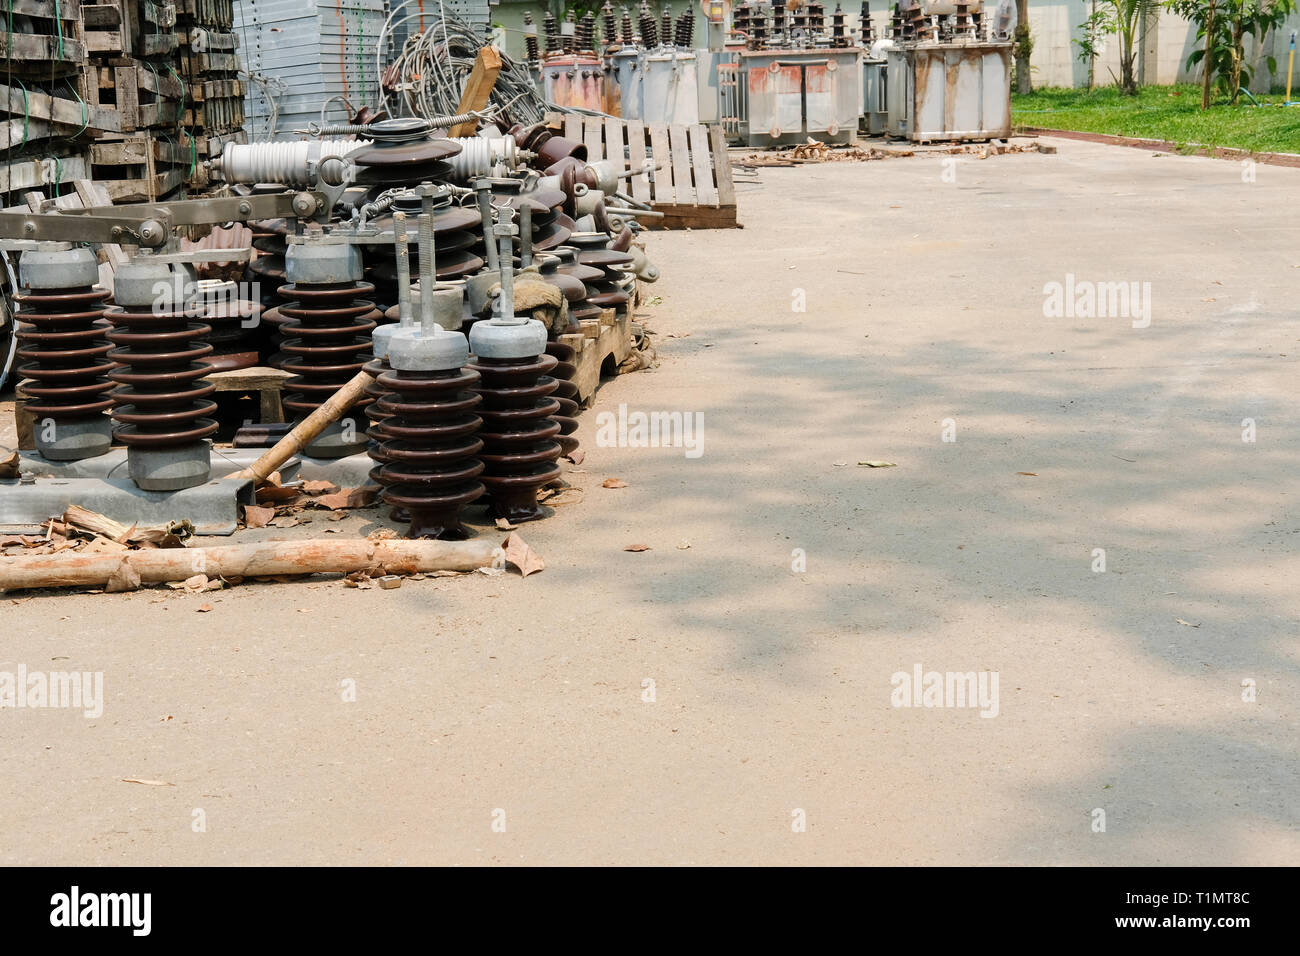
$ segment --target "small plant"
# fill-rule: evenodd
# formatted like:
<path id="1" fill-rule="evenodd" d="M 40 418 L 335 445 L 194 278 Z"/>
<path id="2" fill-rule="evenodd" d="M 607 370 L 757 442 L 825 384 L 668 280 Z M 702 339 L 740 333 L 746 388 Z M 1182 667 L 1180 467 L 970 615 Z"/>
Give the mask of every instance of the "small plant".
<path id="1" fill-rule="evenodd" d="M 1245 58 L 1245 41 L 1247 37 L 1255 38 L 1257 47 L 1269 30 L 1278 28 L 1288 16 L 1296 11 L 1296 0 L 1167 0 L 1167 8 L 1197 25 L 1197 47 L 1187 58 L 1188 69 L 1205 62 L 1206 91 L 1213 82 L 1235 106 L 1241 89 L 1251 83 L 1253 69 Z M 1276 59 L 1270 56 L 1265 61 L 1270 74 L 1277 71 Z M 1203 108 L 1208 107 L 1208 94 L 1202 101 Z"/>

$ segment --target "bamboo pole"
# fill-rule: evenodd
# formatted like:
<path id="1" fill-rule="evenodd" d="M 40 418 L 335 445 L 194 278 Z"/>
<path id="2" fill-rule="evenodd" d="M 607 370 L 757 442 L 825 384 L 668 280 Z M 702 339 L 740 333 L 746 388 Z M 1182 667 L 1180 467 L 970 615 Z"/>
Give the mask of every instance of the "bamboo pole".
<path id="1" fill-rule="evenodd" d="M 504 553 L 494 541 L 483 539 L 460 542 L 394 539 L 372 541 L 371 539 L 282 541 L 217 547 L 156 549 L 104 554 L 61 553 L 46 555 L 21 555 L 0 558 L 0 591 L 52 587 L 103 587 L 113 582 L 130 582 L 130 586 L 184 580 L 201 573 L 212 579 L 364 571 L 407 574 L 441 571 L 472 571 L 483 567 L 504 566 Z"/>
<path id="2" fill-rule="evenodd" d="M 365 388 L 373 380 L 369 373 L 363 371 L 358 373 L 318 408 L 247 468 L 227 477 L 253 480 L 257 484 L 261 484 L 293 456 L 300 453 L 328 426 L 338 419 L 357 401 L 363 396 Z"/>

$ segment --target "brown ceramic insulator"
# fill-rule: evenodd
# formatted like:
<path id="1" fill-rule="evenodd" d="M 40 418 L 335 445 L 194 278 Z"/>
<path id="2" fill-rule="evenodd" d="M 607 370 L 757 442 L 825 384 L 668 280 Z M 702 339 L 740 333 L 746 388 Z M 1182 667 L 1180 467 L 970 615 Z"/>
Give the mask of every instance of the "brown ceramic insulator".
<path id="1" fill-rule="evenodd" d="M 383 371 L 376 384 L 388 393 L 378 404 L 382 418 L 368 432 L 378 443 L 369 453 L 378 465 L 370 472 L 372 480 L 384 487 L 383 500 L 408 514 L 411 526 L 407 537 L 461 540 L 471 535 L 461 522 L 460 511 L 485 493 L 484 484 L 478 480 L 486 466 L 476 456 L 485 445 L 477 434 L 483 422 L 475 412 L 484 400 L 472 390 L 481 381 L 478 372 L 468 368 L 443 371 Z"/>
<path id="2" fill-rule="evenodd" d="M 213 371 L 228 371 L 249 368 L 257 365 L 259 358 L 257 345 L 251 340 L 263 310 L 260 303 L 234 298 L 237 286 L 232 282 L 217 280 L 199 280 L 199 305 L 203 308 L 202 320 L 213 330 L 200 339 L 213 346 L 213 354 L 205 360 Z"/>
<path id="3" fill-rule="evenodd" d="M 284 320 L 281 325 L 283 335 L 281 368 L 295 376 L 284 383 L 284 408 L 297 418 L 304 418 L 326 401 L 370 361 L 370 335 L 380 314 L 367 298 L 375 289 L 370 283 L 344 282 L 328 284 L 289 284 L 278 289 L 280 296 L 290 301 L 276 310 Z M 366 397 L 354 407 L 362 407 L 371 400 Z"/>
<path id="4" fill-rule="evenodd" d="M 556 440 L 561 446 L 563 456 L 571 456 L 578 448 L 580 443 L 573 435 L 578 429 L 577 416 L 581 409 L 577 401 L 578 389 L 572 380 L 577 371 L 575 350 L 567 344 L 553 341 L 547 343 L 546 353 L 557 359 L 557 364 L 551 375 L 559 382 L 553 396 L 560 406 L 559 410 L 550 417 L 560 425 L 560 433 Z"/>
<path id="5" fill-rule="evenodd" d="M 13 299 L 21 308 L 13 315 L 19 324 L 16 336 L 18 341 L 19 377 L 31 380 L 22 388 L 28 397 L 26 409 L 39 420 L 49 419 L 55 422 L 80 421 L 101 416 L 113 404 L 107 393 L 115 386 L 106 376 L 115 366 L 105 357 L 113 347 L 106 336 L 112 326 L 104 317 L 103 303 L 109 293 L 101 289 L 75 288 L 13 295 Z"/>
<path id="6" fill-rule="evenodd" d="M 122 367 L 111 372 L 108 377 L 121 386 L 111 394 L 114 403 L 115 439 L 129 447 L 158 450 L 188 445 L 213 435 L 219 426 L 209 417 L 218 407 L 208 398 L 217 386 L 203 380 L 212 370 L 205 360 L 214 349 L 202 340 L 212 329 L 201 321 L 201 311 L 137 312 L 116 305 L 104 313 L 115 327 L 107 336 L 115 347 L 106 357 Z"/>
<path id="7" fill-rule="evenodd" d="M 484 422 L 480 434 L 485 446 L 479 456 L 486 467 L 482 479 L 488 493 L 490 514 L 516 523 L 544 517 L 545 513 L 536 500 L 538 488 L 560 477 L 561 471 L 556 462 L 564 451 L 557 440 L 562 426 L 551 417 L 562 407 L 552 396 L 559 384 L 549 375 L 559 362 L 554 357 L 544 354 L 536 357 L 515 360 L 479 358 L 469 367 L 483 376 L 477 391 L 484 400 L 478 414 Z"/>
<path id="8" fill-rule="evenodd" d="M 537 156 L 531 163 L 534 168 L 543 170 L 553 165 L 564 157 L 569 156 L 585 161 L 589 155 L 584 143 L 557 136 L 541 124 L 526 128 L 517 124 L 508 131 L 521 148 L 534 152 Z"/>

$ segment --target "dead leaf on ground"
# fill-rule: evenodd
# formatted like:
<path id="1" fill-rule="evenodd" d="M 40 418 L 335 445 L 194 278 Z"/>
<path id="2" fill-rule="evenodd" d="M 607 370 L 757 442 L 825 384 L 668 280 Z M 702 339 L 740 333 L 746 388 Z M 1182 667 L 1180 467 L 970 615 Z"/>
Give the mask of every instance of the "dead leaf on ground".
<path id="1" fill-rule="evenodd" d="M 245 528 L 252 529 L 265 528 L 274 517 L 276 513 L 274 508 L 260 507 L 253 505 L 246 505 L 244 509 Z"/>
<path id="2" fill-rule="evenodd" d="M 19 471 L 20 455 L 18 451 L 12 451 L 12 453 L 6 456 L 5 449 L 0 449 L 0 479 L 11 479 L 19 477 Z"/>
<path id="3" fill-rule="evenodd" d="M 362 571 L 358 571 L 348 574 L 344 579 L 344 583 L 345 587 L 365 590 L 373 587 L 369 573 Z"/>
<path id="4" fill-rule="evenodd" d="M 585 453 L 582 449 L 577 449 L 568 456 L 565 457 L 576 466 L 581 464 L 585 458 Z"/>
<path id="5" fill-rule="evenodd" d="M 515 530 L 517 526 L 510 523 L 508 519 L 504 518 L 497 518 L 495 521 L 495 525 L 497 529 L 511 531 Z"/>
<path id="6" fill-rule="evenodd" d="M 170 787 L 176 786 L 173 783 L 164 781 L 138 778 L 121 778 L 123 783 L 124 782 L 149 786 Z"/>
<path id="7" fill-rule="evenodd" d="M 651 550 L 651 546 L 644 544 L 630 544 L 632 545 L 625 546 L 623 550 L 627 552 L 642 552 Z"/>
<path id="8" fill-rule="evenodd" d="M 298 526 L 303 523 L 299 518 L 288 515 L 278 516 L 268 522 L 269 526 L 281 529 L 286 529 Z"/>
<path id="9" fill-rule="evenodd" d="M 1178 624 L 1190 627 L 1198 628 L 1201 626 L 1200 623 L 1193 623 L 1177 617 L 1176 621 Z"/>
<path id="10" fill-rule="evenodd" d="M 603 488 L 616 489 L 628 487 L 627 482 L 617 478 L 610 478 L 601 483 Z"/>
<path id="11" fill-rule="evenodd" d="M 318 495 L 337 492 L 339 490 L 338 486 L 327 480 L 311 480 L 303 482 L 301 487 L 303 491 L 309 495 Z"/>
<path id="12" fill-rule="evenodd" d="M 1020 471 L 1015 474 L 1023 476 L 1029 476 L 1038 477 L 1037 473 L 1022 471 Z"/>
<path id="13" fill-rule="evenodd" d="M 686 550 L 692 547 L 691 543 L 687 540 L 684 539 L 675 546 L 679 550 Z"/>
<path id="14" fill-rule="evenodd" d="M 581 489 L 575 488 L 568 488 L 557 492 L 544 500 L 548 506 L 561 506 L 578 503 L 583 500 L 584 494 Z"/>
<path id="15" fill-rule="evenodd" d="M 196 608 L 196 612 L 201 613 L 205 613 L 210 612 L 214 610 L 213 605 L 209 603 L 206 603 Z"/>
<path id="16" fill-rule="evenodd" d="M 362 508 L 374 503 L 380 490 L 378 486 L 368 485 L 355 488 L 344 489 L 336 493 L 323 495 L 308 500 L 308 504 L 332 510 Z"/>
<path id="17" fill-rule="evenodd" d="M 543 570 L 545 566 L 543 559 L 516 533 L 511 533 L 507 538 L 504 545 L 506 561 L 517 567 L 521 572 L 521 576 L 526 578 L 530 574 Z"/>
<path id="18" fill-rule="evenodd" d="M 872 468 L 885 468 L 896 467 L 896 463 L 880 460 L 869 460 L 865 461 L 859 461 L 857 465 Z"/>

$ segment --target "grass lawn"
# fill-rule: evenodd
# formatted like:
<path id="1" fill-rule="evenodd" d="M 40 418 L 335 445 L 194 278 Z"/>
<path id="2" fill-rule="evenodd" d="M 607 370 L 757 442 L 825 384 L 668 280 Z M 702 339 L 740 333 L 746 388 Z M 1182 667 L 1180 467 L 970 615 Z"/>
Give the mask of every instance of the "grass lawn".
<path id="1" fill-rule="evenodd" d="M 1114 86 L 1093 91 L 1053 88 L 1042 89 L 1026 96 L 1012 96 L 1013 122 L 1017 125 L 1112 134 L 1171 141 L 1180 144 L 1228 147 L 1257 151 L 1300 153 L 1300 107 L 1280 107 L 1286 96 L 1280 94 L 1259 98 L 1265 105 L 1256 109 L 1243 94 L 1239 106 L 1231 106 L 1219 96 L 1208 111 L 1200 110 L 1200 87 L 1182 85 L 1170 87 L 1144 87 L 1136 97 L 1122 96 Z M 1300 89 L 1292 89 L 1293 98 L 1300 99 Z"/>

